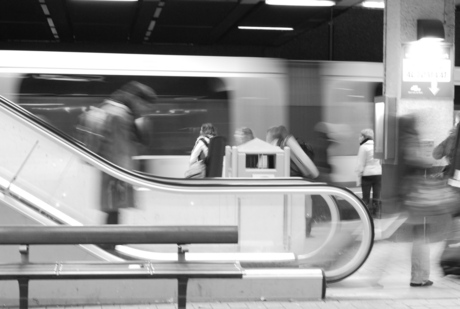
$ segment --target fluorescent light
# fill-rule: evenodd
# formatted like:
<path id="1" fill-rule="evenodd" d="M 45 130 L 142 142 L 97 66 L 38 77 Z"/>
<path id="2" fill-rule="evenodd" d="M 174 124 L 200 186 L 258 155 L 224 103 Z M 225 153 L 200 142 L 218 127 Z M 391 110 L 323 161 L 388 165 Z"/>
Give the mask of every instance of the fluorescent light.
<path id="1" fill-rule="evenodd" d="M 363 7 L 369 8 L 384 9 L 385 5 L 383 1 L 364 1 L 362 4 Z"/>
<path id="2" fill-rule="evenodd" d="M 283 31 L 292 31 L 295 30 L 291 27 L 270 27 L 252 26 L 238 26 L 239 29 L 246 30 L 266 30 Z"/>
<path id="3" fill-rule="evenodd" d="M 269 5 L 274 5 L 295 6 L 309 6 L 326 7 L 333 6 L 336 4 L 334 1 L 324 0 L 265 0 L 265 3 Z"/>

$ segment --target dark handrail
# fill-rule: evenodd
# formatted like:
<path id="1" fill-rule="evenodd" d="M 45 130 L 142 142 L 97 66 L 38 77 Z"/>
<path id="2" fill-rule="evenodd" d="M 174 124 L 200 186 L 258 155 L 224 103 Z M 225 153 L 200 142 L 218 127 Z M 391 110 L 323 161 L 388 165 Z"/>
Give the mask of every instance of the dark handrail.
<path id="1" fill-rule="evenodd" d="M 202 244 L 213 244 L 217 243 L 224 244 L 233 244 L 238 243 L 238 228 L 235 226 L 138 226 L 116 225 L 104 225 L 100 226 L 0 226 L 0 245 L 23 244 L 33 245 L 68 244 L 191 244 L 195 243 Z"/>

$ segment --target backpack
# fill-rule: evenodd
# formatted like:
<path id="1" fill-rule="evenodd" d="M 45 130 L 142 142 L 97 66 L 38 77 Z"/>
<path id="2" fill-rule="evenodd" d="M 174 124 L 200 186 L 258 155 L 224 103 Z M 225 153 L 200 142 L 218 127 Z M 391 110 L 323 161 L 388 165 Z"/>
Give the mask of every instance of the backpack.
<path id="1" fill-rule="evenodd" d="M 293 137 L 294 137 L 301 148 L 304 152 L 310 159 L 313 163 L 314 157 L 314 151 L 312 146 L 301 139 L 293 136 L 289 135 L 283 139 L 279 140 L 277 145 L 281 148 L 284 149 L 284 147 L 288 138 Z M 302 172 L 292 159 L 291 158 L 290 165 L 290 176 L 299 176 L 303 177 L 303 173 Z"/>
<path id="2" fill-rule="evenodd" d="M 81 141 L 86 147 L 97 154 L 101 154 L 102 150 L 107 134 L 106 122 L 110 116 L 102 109 L 97 107 L 90 106 L 90 108 L 79 116 L 79 123 L 76 128 L 77 139 Z"/>
<path id="3" fill-rule="evenodd" d="M 225 144 L 226 142 L 224 136 L 216 136 L 211 138 L 208 148 L 208 155 L 205 161 L 206 167 L 206 177 L 222 177 L 223 160 L 225 153 Z"/>
<path id="4" fill-rule="evenodd" d="M 313 161 L 315 156 L 314 150 L 312 146 L 301 139 L 300 138 L 296 138 L 296 140 L 299 145 L 307 156 Z"/>

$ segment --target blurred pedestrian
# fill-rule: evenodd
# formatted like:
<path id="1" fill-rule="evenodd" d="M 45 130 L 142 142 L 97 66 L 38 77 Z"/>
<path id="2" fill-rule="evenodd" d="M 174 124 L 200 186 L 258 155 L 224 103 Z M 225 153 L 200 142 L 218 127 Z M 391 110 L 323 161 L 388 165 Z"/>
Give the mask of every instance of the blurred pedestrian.
<path id="1" fill-rule="evenodd" d="M 243 127 L 239 128 L 235 131 L 234 136 L 236 146 L 239 146 L 249 141 L 254 139 L 254 135 L 252 130 L 250 128 L 246 127 Z"/>
<path id="2" fill-rule="evenodd" d="M 381 204 L 380 199 L 381 186 L 382 168 L 379 159 L 374 158 L 374 134 L 373 130 L 368 128 L 369 129 L 364 129 L 360 132 L 359 141 L 360 145 L 357 157 L 356 174 L 357 172 L 357 186 L 361 186 L 363 201 L 373 216 L 377 215 L 380 211 Z M 372 200 L 370 199 L 371 189 L 372 191 Z"/>
<path id="3" fill-rule="evenodd" d="M 311 178 L 309 179 L 314 179 L 319 176 L 319 172 L 316 166 L 313 161 L 306 152 L 309 149 L 305 149 L 300 146 L 298 141 L 293 135 L 289 133 L 286 127 L 282 125 L 272 127 L 267 130 L 266 138 L 266 142 L 278 146 L 282 149 L 286 146 L 290 148 L 291 155 L 290 168 L 290 176 L 297 177 L 297 176 Z"/>
<path id="4" fill-rule="evenodd" d="M 319 172 L 319 176 L 314 180 L 320 182 L 332 183 L 331 177 L 332 171 L 332 167 L 329 161 L 329 149 L 334 142 L 334 141 L 330 136 L 330 131 L 329 124 L 325 122 L 320 122 L 315 125 L 314 129 L 316 138 L 313 143 L 313 147 L 315 151 L 315 157 L 314 162 L 317 167 Z"/>
<path id="5" fill-rule="evenodd" d="M 445 158 L 447 165 L 443 168 L 441 172 L 443 177 L 447 176 L 451 176 L 453 173 L 453 167 L 455 152 L 455 146 L 457 137 L 457 133 L 460 126 L 460 123 L 459 123 L 451 129 L 447 138 L 446 138 L 438 145 L 434 149 L 432 153 L 433 157 L 438 160 Z"/>
<path id="6" fill-rule="evenodd" d="M 409 205 L 412 200 L 419 198 L 419 194 L 415 193 L 420 189 L 419 185 L 425 176 L 426 169 L 430 167 L 432 162 L 427 158 L 422 155 L 422 152 L 419 134 L 416 128 L 416 119 L 414 115 L 410 114 L 399 118 L 398 154 L 398 168 L 400 184 L 399 185 L 399 200 L 405 205 Z M 408 224 L 412 225 L 412 232 L 413 240 L 411 258 L 411 274 L 410 287 L 427 287 L 433 285 L 433 281 L 429 280 L 430 274 L 430 248 L 428 242 L 426 220 L 425 216 L 413 212 L 409 212 Z"/>
<path id="7" fill-rule="evenodd" d="M 140 118 L 149 104 L 155 102 L 157 97 L 153 89 L 133 80 L 114 92 L 97 107 L 92 107 L 80 116 L 80 123 L 77 128 L 78 136 L 87 147 L 105 159 L 120 167 L 130 170 L 138 170 L 137 162 L 132 157 L 137 155 L 141 144 L 141 138 L 135 121 Z M 119 224 L 119 209 L 136 206 L 131 185 L 108 174 L 102 172 L 101 187 L 101 210 L 107 214 L 106 224 Z"/>
<path id="8" fill-rule="evenodd" d="M 189 169 L 186 171 L 185 176 L 187 178 L 204 178 L 206 175 L 206 163 L 205 161 L 208 156 L 210 142 L 213 137 L 217 136 L 217 131 L 215 127 L 210 123 L 204 123 L 201 127 L 199 135 L 191 152 L 189 163 Z"/>
<path id="9" fill-rule="evenodd" d="M 234 136 L 236 146 L 240 146 L 254 139 L 255 138 L 253 132 L 250 128 L 246 127 L 240 127 L 235 131 Z M 259 162 L 263 162 L 263 160 L 262 155 L 252 154 L 246 154 L 246 167 L 249 168 L 259 168 Z"/>

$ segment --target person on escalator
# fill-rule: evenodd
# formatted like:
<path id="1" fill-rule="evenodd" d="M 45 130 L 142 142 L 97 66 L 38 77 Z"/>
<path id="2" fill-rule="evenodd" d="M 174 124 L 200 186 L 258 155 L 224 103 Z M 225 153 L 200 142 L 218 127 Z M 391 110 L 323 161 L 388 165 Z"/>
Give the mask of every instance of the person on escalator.
<path id="1" fill-rule="evenodd" d="M 97 107 L 92 107 L 81 115 L 79 124 L 77 128 L 77 137 L 92 151 L 116 165 L 128 170 L 138 170 L 137 161 L 133 160 L 133 156 L 137 155 L 141 146 L 141 136 L 135 121 L 139 120 L 149 104 L 156 102 L 157 96 L 153 89 L 133 80 L 114 92 Z M 119 224 L 120 208 L 135 207 L 133 189 L 131 185 L 106 173 L 102 173 L 101 179 L 100 202 L 101 210 L 107 214 L 106 224 Z"/>

